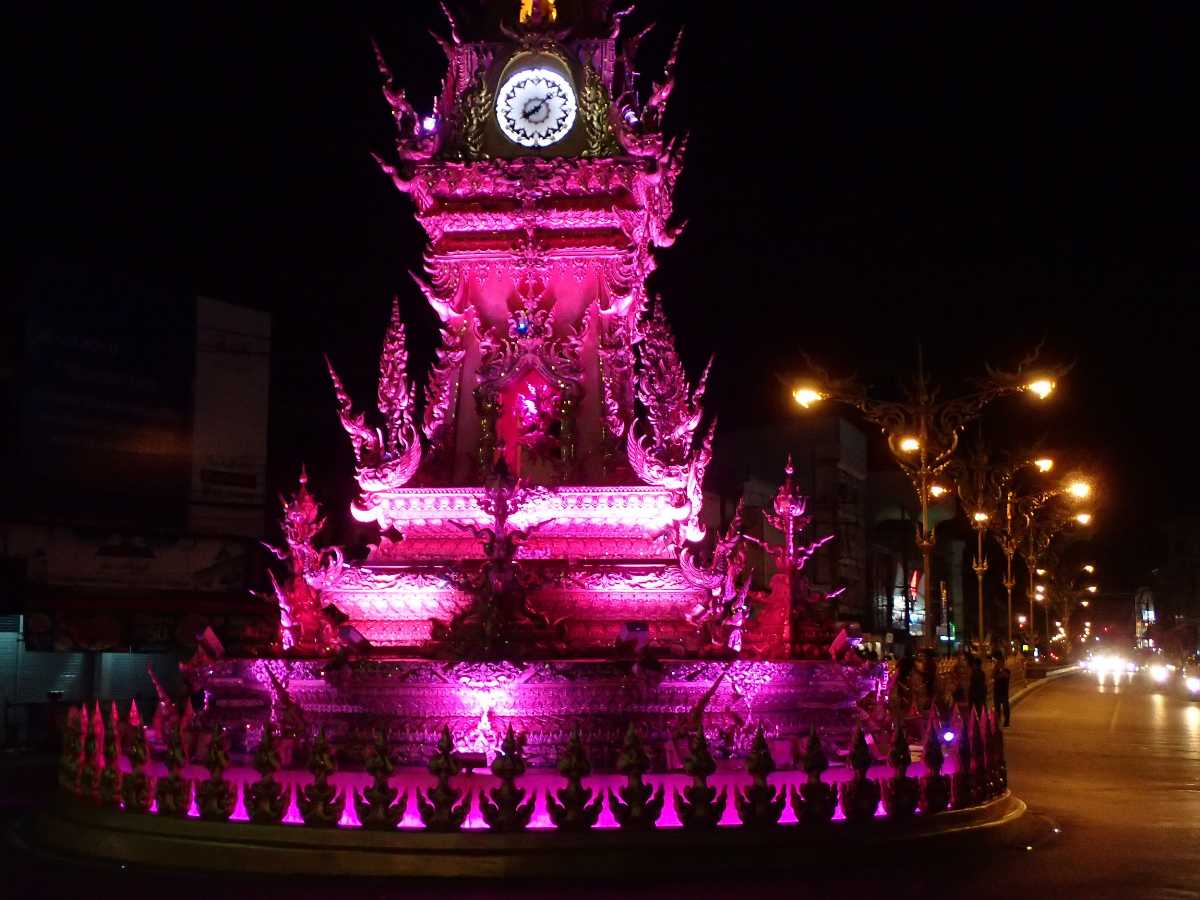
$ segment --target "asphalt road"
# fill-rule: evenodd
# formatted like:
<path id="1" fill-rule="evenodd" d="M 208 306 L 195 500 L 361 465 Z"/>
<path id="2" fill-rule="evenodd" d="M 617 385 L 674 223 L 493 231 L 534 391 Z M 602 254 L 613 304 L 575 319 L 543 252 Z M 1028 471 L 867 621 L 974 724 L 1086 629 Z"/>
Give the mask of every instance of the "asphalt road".
<path id="1" fill-rule="evenodd" d="M 794 874 L 651 882 L 618 880 L 606 883 L 412 883 L 321 879 L 291 880 L 149 872 L 42 859 L 9 847 L 0 850 L 0 897 L 101 897 L 240 898 L 267 898 L 394 897 L 409 900 L 499 897 L 538 900 L 542 898 L 701 898 L 767 896 L 849 898 L 964 897 L 1160 900 L 1200 899 L 1200 704 L 1149 691 L 1137 684 L 1099 685 L 1095 677 L 1080 673 L 1041 685 L 1017 705 L 1007 735 L 1011 788 L 1030 805 L 1021 827 L 987 849 L 936 855 L 921 853 L 885 861 L 798 867 Z"/>

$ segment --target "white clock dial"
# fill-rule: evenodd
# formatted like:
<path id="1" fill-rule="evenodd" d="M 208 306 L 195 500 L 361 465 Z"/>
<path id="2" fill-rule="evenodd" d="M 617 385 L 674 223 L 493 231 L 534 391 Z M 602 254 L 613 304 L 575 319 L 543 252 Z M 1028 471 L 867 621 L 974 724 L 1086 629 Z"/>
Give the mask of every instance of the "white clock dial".
<path id="1" fill-rule="evenodd" d="M 498 123 L 503 133 L 512 141 L 526 147 L 543 147 L 551 145 L 562 139 L 571 130 L 576 114 L 576 101 L 574 91 L 569 81 L 557 72 L 543 68 L 531 68 L 518 71 L 509 76 L 497 92 L 496 113 Z"/>

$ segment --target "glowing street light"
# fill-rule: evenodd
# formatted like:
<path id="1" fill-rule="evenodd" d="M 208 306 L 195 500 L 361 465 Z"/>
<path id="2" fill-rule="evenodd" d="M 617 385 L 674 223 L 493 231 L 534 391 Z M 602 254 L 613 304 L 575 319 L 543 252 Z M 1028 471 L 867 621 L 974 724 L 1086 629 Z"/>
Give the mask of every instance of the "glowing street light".
<path id="1" fill-rule="evenodd" d="M 1034 394 L 1040 399 L 1044 400 L 1054 391 L 1056 384 L 1054 380 L 1047 378 L 1038 378 L 1026 384 L 1024 389 Z"/>
<path id="2" fill-rule="evenodd" d="M 1093 584 L 1094 585 L 1089 585 L 1085 588 L 1089 593 L 1094 594 L 1098 592 L 1098 586 Z"/>
<path id="3" fill-rule="evenodd" d="M 826 398 L 825 395 L 815 388 L 811 386 L 799 386 L 793 392 L 793 398 L 797 404 L 806 409 L 810 408 L 816 403 Z"/>
<path id="4" fill-rule="evenodd" d="M 1043 568 L 1037 568 L 1035 571 L 1038 576 L 1046 576 L 1047 570 Z"/>
<path id="5" fill-rule="evenodd" d="M 1089 496 L 1091 492 L 1091 486 L 1088 482 L 1081 480 L 1076 480 L 1069 485 L 1067 489 L 1072 496 L 1078 499 L 1083 499 Z"/>
<path id="6" fill-rule="evenodd" d="M 988 513 L 983 511 L 976 511 L 973 516 L 973 520 L 978 523 L 984 523 L 988 521 L 990 517 Z"/>
<path id="7" fill-rule="evenodd" d="M 947 489 L 943 486 L 939 484 L 934 484 L 929 487 L 929 495 L 935 498 L 939 498 L 943 496 L 947 493 Z"/>
<path id="8" fill-rule="evenodd" d="M 1080 605 L 1084 608 L 1087 608 L 1090 604 L 1088 600 L 1082 600 Z"/>
<path id="9" fill-rule="evenodd" d="M 1092 514 L 1085 512 L 1080 512 L 1073 518 L 1081 525 L 1088 526 L 1092 520 Z"/>
<path id="10" fill-rule="evenodd" d="M 901 451 L 907 453 L 914 453 L 921 449 L 921 443 L 919 439 L 913 436 L 906 436 L 899 439 L 898 446 Z"/>
<path id="11" fill-rule="evenodd" d="M 1034 460 L 1034 464 L 1040 472 L 1045 473 L 1050 471 L 1053 469 L 1054 463 L 1053 459 L 1049 458 L 1041 458 Z"/>
<path id="12" fill-rule="evenodd" d="M 1018 614 L 1017 619 L 1019 626 L 1023 628 L 1027 621 L 1027 617 L 1023 614 Z"/>
<path id="13" fill-rule="evenodd" d="M 1082 571 L 1088 574 L 1093 574 L 1095 571 L 1095 566 L 1091 564 L 1087 564 L 1082 567 Z"/>

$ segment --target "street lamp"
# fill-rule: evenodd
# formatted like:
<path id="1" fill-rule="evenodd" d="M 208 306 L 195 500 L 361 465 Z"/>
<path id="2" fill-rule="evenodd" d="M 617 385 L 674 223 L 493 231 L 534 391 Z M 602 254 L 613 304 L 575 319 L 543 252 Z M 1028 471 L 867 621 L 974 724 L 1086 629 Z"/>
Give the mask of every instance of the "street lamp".
<path id="1" fill-rule="evenodd" d="M 1082 567 L 1082 571 L 1088 574 L 1093 574 L 1095 571 L 1095 566 L 1091 564 L 1087 564 Z"/>
<path id="2" fill-rule="evenodd" d="M 922 555 L 926 605 L 924 635 L 931 643 L 937 639 L 938 609 L 932 601 L 932 555 L 935 539 L 929 520 L 929 503 L 935 478 L 949 466 L 957 448 L 961 429 L 979 416 L 987 405 L 1002 396 L 1027 392 L 1041 399 L 1048 398 L 1057 381 L 1070 367 L 1056 367 L 1052 370 L 1032 371 L 1040 350 L 1040 345 L 1010 373 L 986 368 L 987 376 L 978 381 L 975 390 L 962 396 L 944 400 L 939 398 L 939 390 L 927 381 L 920 349 L 915 380 L 902 402 L 883 402 L 870 398 L 864 387 L 852 378 L 835 380 L 822 368 L 809 360 L 810 375 L 794 386 L 792 396 L 798 406 L 806 410 L 827 399 L 853 406 L 867 419 L 881 428 L 894 459 L 909 478 L 920 504 L 921 517 L 916 530 L 916 544 Z"/>

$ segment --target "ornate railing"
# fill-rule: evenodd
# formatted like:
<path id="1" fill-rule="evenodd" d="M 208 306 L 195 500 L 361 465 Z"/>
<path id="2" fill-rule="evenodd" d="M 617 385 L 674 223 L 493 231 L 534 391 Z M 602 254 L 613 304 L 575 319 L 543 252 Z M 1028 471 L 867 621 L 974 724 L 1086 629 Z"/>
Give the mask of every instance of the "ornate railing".
<path id="1" fill-rule="evenodd" d="M 563 746 L 556 774 L 527 772 L 520 738 L 509 729 L 490 767 L 491 777 L 463 776 L 464 765 L 446 728 L 428 763 L 428 774 L 396 773 L 386 734 L 377 732 L 366 754 L 365 772 L 336 772 L 334 753 L 323 732 L 309 746 L 306 772 L 283 769 L 277 735 L 267 727 L 249 769 L 232 767 L 225 733 L 214 729 L 203 753 L 203 769 L 188 763 L 179 726 L 166 732 L 163 759 L 151 762 L 145 727 L 135 715 L 120 722 L 115 705 L 107 721 L 84 708 L 69 710 L 59 770 L 60 789 L 85 802 L 131 813 L 219 821 L 451 832 L 470 827 L 509 833 L 533 828 L 575 832 L 613 828 L 639 830 L 678 827 L 686 829 L 816 827 L 843 820 L 851 825 L 879 820 L 901 821 L 984 804 L 1007 793 L 1003 733 L 989 713 L 943 724 L 931 715 L 919 764 L 914 764 L 902 726 L 896 726 L 885 766 L 876 763 L 863 730 L 855 729 L 843 770 L 832 772 L 815 728 L 810 732 L 796 771 L 779 771 L 760 726 L 742 770 L 719 772 L 703 731 L 691 735 L 682 775 L 647 775 L 650 761 L 637 729 L 629 727 L 614 775 L 593 775 L 578 731 Z"/>

